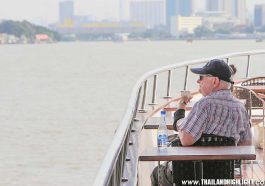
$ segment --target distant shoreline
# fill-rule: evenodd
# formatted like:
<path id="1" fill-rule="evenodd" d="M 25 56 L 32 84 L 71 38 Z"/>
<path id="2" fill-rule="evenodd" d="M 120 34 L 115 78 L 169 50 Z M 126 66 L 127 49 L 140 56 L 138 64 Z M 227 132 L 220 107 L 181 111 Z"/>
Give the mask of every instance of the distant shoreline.
<path id="1" fill-rule="evenodd" d="M 136 42 L 158 42 L 162 41 L 169 42 L 184 42 L 192 44 L 193 42 L 200 41 L 227 41 L 236 40 L 234 41 L 243 40 L 252 40 L 256 42 L 263 42 L 263 39 L 251 38 L 236 38 L 218 39 L 212 39 L 208 38 L 206 39 L 153 39 L 131 40 L 131 39 L 119 41 L 107 40 L 85 40 L 67 41 L 63 41 L 49 42 L 31 43 L 0 43 L 0 47 L 2 45 L 42 45 L 47 44 L 66 43 L 73 43 L 78 42 L 82 43 L 89 42 L 109 42 L 117 43 Z"/>

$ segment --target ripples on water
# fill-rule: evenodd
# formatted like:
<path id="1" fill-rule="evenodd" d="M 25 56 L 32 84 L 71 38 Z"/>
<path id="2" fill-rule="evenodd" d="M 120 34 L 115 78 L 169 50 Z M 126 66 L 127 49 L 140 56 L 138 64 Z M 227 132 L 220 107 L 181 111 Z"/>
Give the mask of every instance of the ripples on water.
<path id="1" fill-rule="evenodd" d="M 61 186 L 86 185 L 94 180 L 97 171 L 110 143 L 116 128 L 119 124 L 126 109 L 131 90 L 139 77 L 148 71 L 161 66 L 171 64 L 183 60 L 187 60 L 223 54 L 229 52 L 234 52 L 258 49 L 264 49 L 265 43 L 257 43 L 252 40 L 238 41 L 195 41 L 191 44 L 183 41 L 175 42 L 132 42 L 116 43 L 110 42 L 62 43 L 45 45 L 0 45 L 0 61 L 1 65 L 0 72 L 0 146 L 1 150 L 0 157 L 0 185 L 9 186 L 19 186 L 24 185 L 31 186 Z"/>

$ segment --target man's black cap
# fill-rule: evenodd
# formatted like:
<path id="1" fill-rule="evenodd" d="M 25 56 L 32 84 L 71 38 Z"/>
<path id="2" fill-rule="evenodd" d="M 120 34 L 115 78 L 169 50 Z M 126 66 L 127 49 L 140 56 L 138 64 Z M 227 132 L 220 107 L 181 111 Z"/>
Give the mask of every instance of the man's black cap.
<path id="1" fill-rule="evenodd" d="M 209 74 L 213 76 L 217 77 L 222 80 L 233 84 L 234 83 L 231 79 L 232 73 L 230 69 L 230 68 L 227 63 L 226 63 L 222 60 L 218 59 L 214 59 L 210 61 L 207 64 L 201 68 L 191 68 L 191 71 L 196 74 L 205 75 Z"/>

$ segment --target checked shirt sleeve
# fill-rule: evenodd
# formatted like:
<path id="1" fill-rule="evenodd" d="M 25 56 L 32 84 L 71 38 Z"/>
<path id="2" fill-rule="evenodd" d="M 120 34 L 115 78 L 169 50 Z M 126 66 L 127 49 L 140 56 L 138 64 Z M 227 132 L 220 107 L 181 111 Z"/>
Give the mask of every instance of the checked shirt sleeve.
<path id="1" fill-rule="evenodd" d="M 200 138 L 206 127 L 207 123 L 207 104 L 204 102 L 206 101 L 200 101 L 196 103 L 195 104 L 191 111 L 181 124 L 179 125 L 179 129 L 184 131 L 192 135 L 196 142 L 199 138 Z"/>

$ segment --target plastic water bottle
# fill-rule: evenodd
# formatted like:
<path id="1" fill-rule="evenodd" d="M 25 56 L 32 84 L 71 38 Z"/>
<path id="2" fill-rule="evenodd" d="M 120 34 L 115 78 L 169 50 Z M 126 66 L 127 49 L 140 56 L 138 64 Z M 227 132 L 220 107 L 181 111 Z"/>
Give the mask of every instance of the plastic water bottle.
<path id="1" fill-rule="evenodd" d="M 168 141 L 168 130 L 167 130 L 165 117 L 166 113 L 163 109 L 161 112 L 161 119 L 157 132 L 157 146 L 161 149 L 163 149 L 167 147 Z"/>

